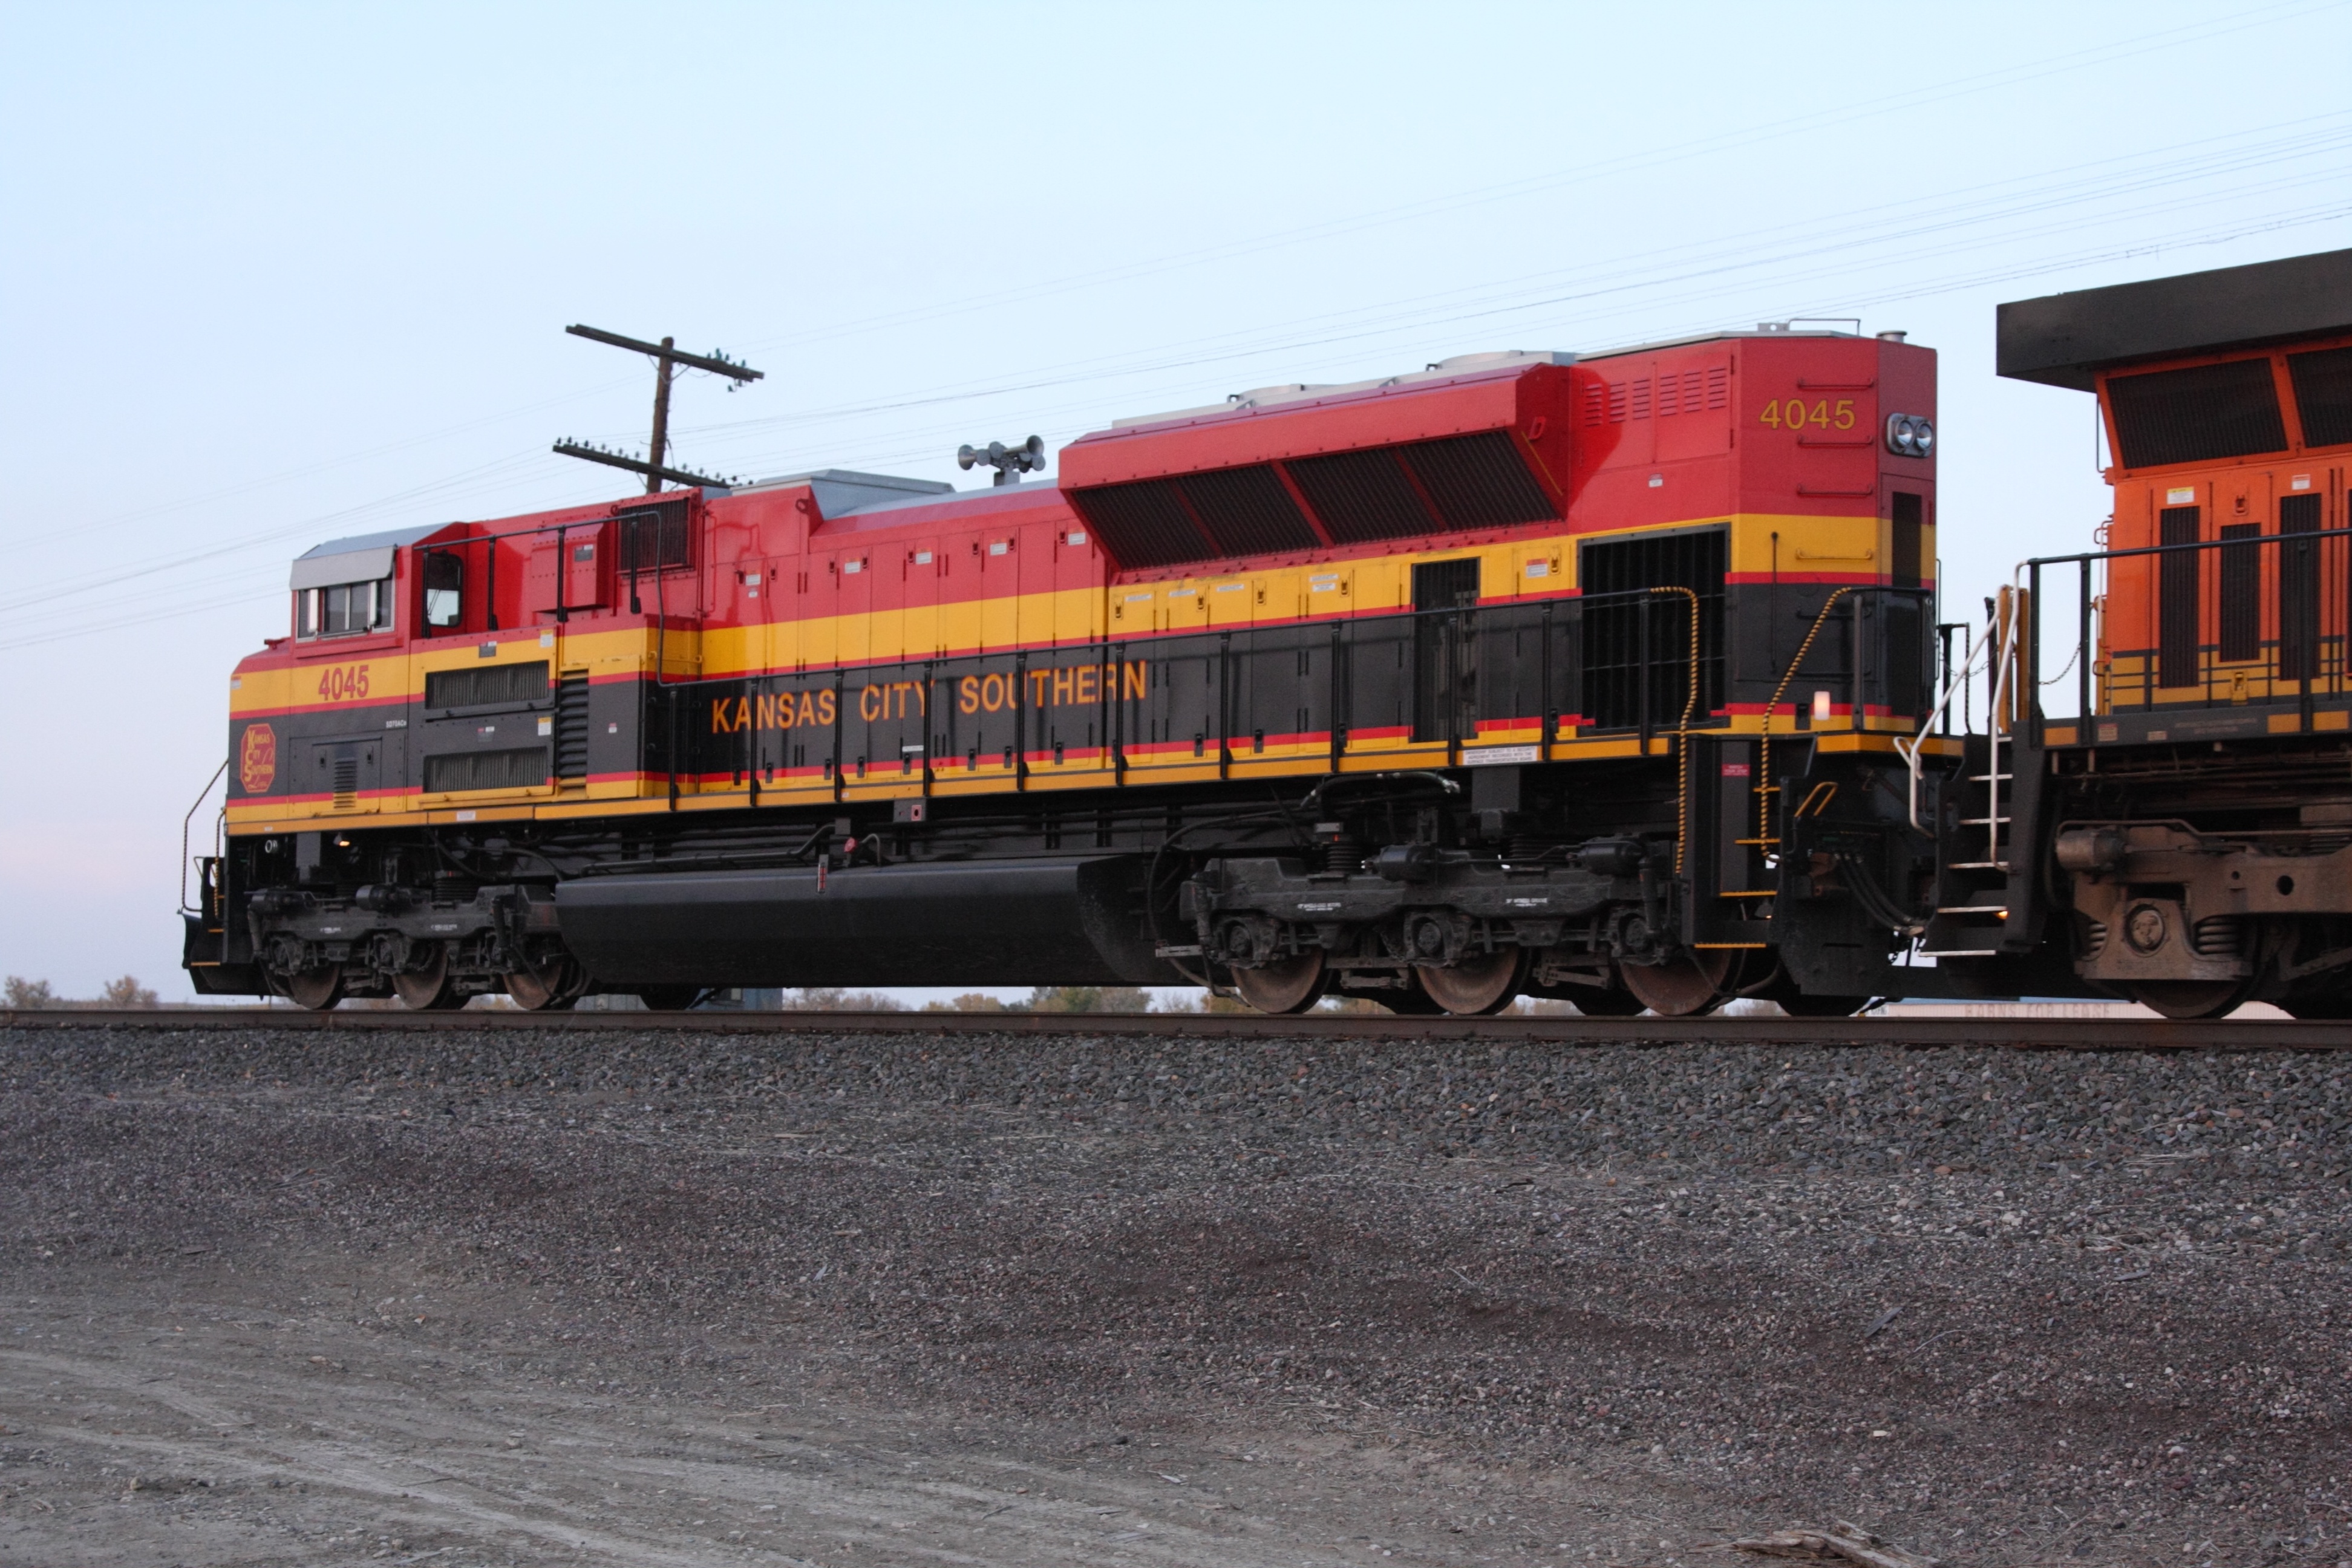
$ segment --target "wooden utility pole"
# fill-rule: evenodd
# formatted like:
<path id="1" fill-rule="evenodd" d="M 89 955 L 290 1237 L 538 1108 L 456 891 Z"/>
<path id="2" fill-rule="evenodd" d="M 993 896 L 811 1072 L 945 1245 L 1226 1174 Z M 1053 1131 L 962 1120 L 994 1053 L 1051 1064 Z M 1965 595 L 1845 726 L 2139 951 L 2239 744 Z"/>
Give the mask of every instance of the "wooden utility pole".
<path id="1" fill-rule="evenodd" d="M 726 485 L 727 479 L 669 468 L 667 463 L 668 415 L 672 382 L 679 367 L 699 370 L 730 378 L 729 389 L 763 378 L 763 374 L 716 352 L 707 356 L 677 351 L 674 338 L 666 336 L 656 344 L 574 323 L 565 329 L 568 334 L 650 355 L 656 360 L 656 379 L 650 447 L 646 459 L 640 460 L 600 447 L 562 440 L 554 445 L 559 453 L 644 474 L 648 494 L 660 492 L 666 480 L 688 485 Z"/>
<path id="2" fill-rule="evenodd" d="M 646 487 L 648 494 L 656 492 L 663 487 L 659 470 L 667 459 L 669 398 L 674 372 L 673 354 L 674 338 L 667 336 L 660 342 L 657 358 L 657 375 L 648 459 L 653 470 L 647 474 Z"/>

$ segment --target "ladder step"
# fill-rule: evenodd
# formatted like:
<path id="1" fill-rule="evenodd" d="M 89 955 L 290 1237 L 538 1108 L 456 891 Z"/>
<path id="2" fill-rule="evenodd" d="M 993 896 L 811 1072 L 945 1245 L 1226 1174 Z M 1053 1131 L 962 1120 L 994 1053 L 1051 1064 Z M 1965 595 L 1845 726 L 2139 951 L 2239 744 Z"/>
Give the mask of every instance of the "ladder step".
<path id="1" fill-rule="evenodd" d="M 2014 819 L 2006 816 L 1960 819 L 1960 826 L 1989 826 L 2010 823 Z"/>
<path id="2" fill-rule="evenodd" d="M 2007 906 L 1939 906 L 1935 912 L 1939 915 L 1993 915 L 2006 920 L 2008 914 Z"/>
<path id="3" fill-rule="evenodd" d="M 1997 782 L 2007 782 L 2012 780 L 2015 774 L 2003 773 L 1985 775 L 1969 775 L 1969 782 L 1989 783 Z"/>
<path id="4" fill-rule="evenodd" d="M 1919 956 L 1937 958 L 1959 957 L 1999 956 L 1999 950 L 1921 950 Z"/>
<path id="5" fill-rule="evenodd" d="M 1947 869 L 1957 871 L 1997 871 L 2007 874 L 2012 869 L 2009 863 L 1997 861 L 1948 863 Z"/>

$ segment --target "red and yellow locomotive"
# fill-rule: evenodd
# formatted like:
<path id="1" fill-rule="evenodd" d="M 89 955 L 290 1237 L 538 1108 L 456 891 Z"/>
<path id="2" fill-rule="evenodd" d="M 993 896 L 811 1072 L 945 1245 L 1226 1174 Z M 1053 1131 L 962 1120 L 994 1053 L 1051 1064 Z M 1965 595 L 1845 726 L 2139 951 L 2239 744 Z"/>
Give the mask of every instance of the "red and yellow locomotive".
<path id="1" fill-rule="evenodd" d="M 1895 988 L 1888 960 L 1936 857 L 1906 823 L 1896 741 L 1921 729 L 1935 678 L 1935 357 L 1899 338 L 1766 329 L 1597 355 L 1478 354 L 1372 383 L 1265 388 L 1213 406 L 1116 424 L 1063 447 L 1052 482 L 1020 479 L 1038 452 L 1001 454 L 1000 483 L 976 490 L 839 470 L 337 542 L 294 563 L 292 626 L 235 672 L 226 843 L 187 933 L 189 972 L 206 991 L 282 994 L 316 1007 L 358 994 L 439 1007 L 489 990 L 542 1007 L 606 990 L 676 1005 L 707 986 L 1211 981 L 1278 1011 L 1338 990 L 1406 1010 L 1489 1011 L 1528 991 L 1602 1011 L 1699 1011 L 1740 990 L 1832 1011 Z"/>

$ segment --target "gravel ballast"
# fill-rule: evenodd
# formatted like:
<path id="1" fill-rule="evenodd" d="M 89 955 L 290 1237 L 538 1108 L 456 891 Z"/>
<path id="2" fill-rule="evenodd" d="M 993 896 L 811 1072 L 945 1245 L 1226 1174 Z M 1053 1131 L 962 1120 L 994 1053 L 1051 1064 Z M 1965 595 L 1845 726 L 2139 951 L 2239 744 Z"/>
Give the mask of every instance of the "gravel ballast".
<path id="1" fill-rule="evenodd" d="M 312 1561 L 347 1545 L 444 1561 L 1003 1561 L 1660 1563 L 1706 1560 L 1705 1542 L 1838 1516 L 1954 1562 L 2352 1563 L 2347 1333 L 2352 1058 L 2336 1055 L 1192 1041 L 1158 1038 L 29 1030 L 0 1031 L 0 1259 L 15 1355 L 0 1399 L 0 1563 L 95 1561 L 124 1542 L 194 1562 Z M 161 1452 L 139 1389 L 254 1375 L 237 1339 L 307 1350 L 239 1409 L 372 1410 L 388 1388 L 446 1422 L 492 1398 L 578 1427 L 573 1448 L 603 1454 L 686 1421 L 768 1423 L 779 1442 L 834 1444 L 833 1490 L 774 1490 L 789 1457 L 682 1484 L 740 1491 L 731 1520 L 677 1487 L 594 1482 L 605 1536 L 562 1539 L 518 1479 L 499 1506 L 385 1502 L 321 1458 L 300 1478 L 312 1521 L 257 1506 L 261 1461 L 242 1450 Z M 836 1530 L 834 1501 L 910 1463 L 974 1479 L 1016 1462 L 1040 1478 L 1002 1512 L 898 1499 Z M 448 1446 L 353 1414 L 352 1452 Z M 1046 1516 L 1090 1488 L 1116 1531 Z M 575 1453 L 530 1474 L 542 1490 L 593 1468 Z"/>

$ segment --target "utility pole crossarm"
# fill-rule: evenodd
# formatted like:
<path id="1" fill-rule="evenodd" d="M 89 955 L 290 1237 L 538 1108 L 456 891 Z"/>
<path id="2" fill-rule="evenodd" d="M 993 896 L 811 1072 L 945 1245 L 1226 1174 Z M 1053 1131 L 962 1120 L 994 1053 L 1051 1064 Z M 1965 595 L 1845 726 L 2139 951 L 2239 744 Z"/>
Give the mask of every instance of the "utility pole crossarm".
<path id="1" fill-rule="evenodd" d="M 619 459 L 613 454 L 558 442 L 557 452 L 646 474 L 647 493 L 658 493 L 665 480 L 692 484 L 724 483 L 664 467 L 668 449 L 667 435 L 671 384 L 680 366 L 725 376 L 739 385 L 763 378 L 763 373 L 728 359 L 716 350 L 710 357 L 677 351 L 674 338 L 666 337 L 656 344 L 576 323 L 564 329 L 570 335 L 651 355 L 656 363 L 656 379 L 650 444 L 646 460 Z"/>
<path id="2" fill-rule="evenodd" d="M 556 453 L 608 466 L 646 476 L 650 479 L 686 486 L 730 489 L 741 481 L 723 477 L 712 476 L 652 464 L 639 458 L 568 441 L 559 441 L 551 447 Z"/>
<path id="3" fill-rule="evenodd" d="M 648 342 L 575 323 L 565 328 L 567 333 L 593 341 L 648 354 L 677 364 L 723 375 L 745 383 L 764 378 L 765 374 L 733 361 L 689 353 L 663 343 Z"/>

